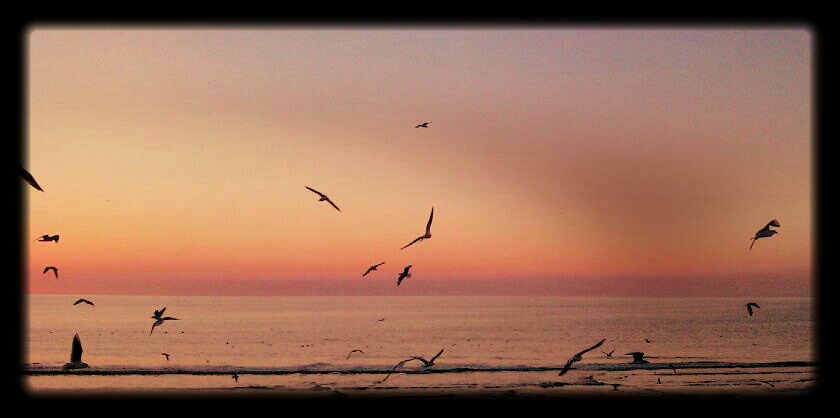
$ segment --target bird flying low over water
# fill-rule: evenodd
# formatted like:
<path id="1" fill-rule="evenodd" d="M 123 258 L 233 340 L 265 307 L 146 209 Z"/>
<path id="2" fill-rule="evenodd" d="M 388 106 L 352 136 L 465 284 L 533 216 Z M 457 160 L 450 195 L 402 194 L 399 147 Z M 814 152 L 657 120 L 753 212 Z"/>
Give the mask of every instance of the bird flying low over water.
<path id="1" fill-rule="evenodd" d="M 48 266 L 44 268 L 43 273 L 44 274 L 45 274 L 49 271 L 52 270 L 56 279 L 58 278 L 58 269 L 54 266 Z"/>
<path id="2" fill-rule="evenodd" d="M 399 274 L 397 281 L 397 286 L 399 287 L 402 281 L 406 278 L 412 277 L 410 273 L 409 275 L 409 270 L 412 266 L 413 265 L 409 265 L 404 268 L 403 272 Z"/>
<path id="3" fill-rule="evenodd" d="M 606 352 L 602 351 L 602 352 L 607 358 L 611 358 L 613 353 L 614 353 L 615 349 L 614 347 L 610 352 Z"/>
<path id="4" fill-rule="evenodd" d="M 162 355 L 167 359 L 165 360 L 169 361 L 170 355 L 171 354 L 165 353 L 161 353 L 161 355 Z"/>
<path id="5" fill-rule="evenodd" d="M 633 356 L 633 361 L 630 363 L 635 364 L 644 364 L 649 363 L 649 362 L 643 359 L 644 353 L 642 352 L 632 352 L 628 353 L 625 353 L 625 355 L 629 355 Z"/>
<path id="6" fill-rule="evenodd" d="M 749 239 L 753 242 L 750 244 L 750 250 L 751 250 L 757 239 L 761 238 L 770 237 L 779 232 L 778 231 L 770 229 L 771 226 L 780 227 L 780 223 L 777 219 L 773 219 L 766 225 L 761 229 L 757 231 L 754 237 Z"/>
<path id="7" fill-rule="evenodd" d="M 82 354 L 83 350 L 78 333 L 76 333 L 72 342 L 71 355 L 70 362 L 63 365 L 63 369 L 72 369 L 85 368 L 89 367 L 86 363 L 82 362 Z"/>
<path id="8" fill-rule="evenodd" d="M 165 321 L 170 320 L 180 320 L 177 318 L 175 318 L 167 316 L 168 317 L 163 317 L 159 319 L 157 319 L 151 328 L 150 334 L 151 336 L 154 329 L 154 328 L 158 326 L 163 324 Z"/>
<path id="9" fill-rule="evenodd" d="M 305 186 L 307 189 L 319 195 L 320 196 L 319 201 L 326 201 L 329 203 L 340 212 L 341 211 L 336 204 L 332 201 L 324 194 L 318 191 L 307 186 Z"/>
<path id="10" fill-rule="evenodd" d="M 433 122 L 430 121 L 428 122 L 426 122 L 416 125 L 415 128 L 421 128 L 419 127 L 427 128 L 429 127 L 428 124 Z"/>
<path id="11" fill-rule="evenodd" d="M 25 169 L 24 169 L 21 164 L 20 168 L 20 172 L 23 179 L 34 188 L 40 191 L 44 192 L 44 191 L 31 174 Z"/>
<path id="12" fill-rule="evenodd" d="M 238 380 L 239 376 L 237 372 L 234 372 L 233 376 L 231 377 L 236 381 L 234 382 L 238 383 Z"/>
<path id="13" fill-rule="evenodd" d="M 759 308 L 760 310 L 760 306 L 756 303 L 752 302 L 750 302 L 746 304 L 746 305 L 749 315 L 751 316 L 753 315 L 753 311 L 752 307 Z"/>
<path id="14" fill-rule="evenodd" d="M 368 270 L 361 276 L 363 277 L 365 276 L 372 271 L 377 270 L 377 267 L 381 265 L 385 264 L 385 262 L 381 262 L 368 268 Z"/>
<path id="15" fill-rule="evenodd" d="M 37 241 L 41 241 L 45 242 L 52 241 L 58 243 L 59 239 L 59 235 L 55 235 L 51 236 L 46 234 L 35 240 Z"/>
<path id="16" fill-rule="evenodd" d="M 427 223 L 426 230 L 425 234 L 415 239 L 411 242 L 400 249 L 403 249 L 419 241 L 420 241 L 431 238 L 432 236 L 430 230 L 433 218 L 434 208 L 432 207 L 429 219 Z"/>
<path id="17" fill-rule="evenodd" d="M 426 368 L 432 367 L 434 365 L 434 361 L 443 353 L 444 349 L 441 349 L 436 355 L 429 360 L 425 360 L 422 356 L 410 356 L 411 358 L 412 359 L 421 361 L 423 363 L 423 367 Z"/>
<path id="18" fill-rule="evenodd" d="M 346 359 L 349 359 L 352 353 L 356 352 L 363 353 L 365 353 L 362 350 L 358 349 L 352 349 L 348 354 Z"/>
<path id="19" fill-rule="evenodd" d="M 603 339 L 596 344 L 582 351 L 577 353 L 571 358 L 566 363 L 561 371 L 558 376 L 564 375 L 570 368 L 574 362 L 582 361 L 582 355 L 601 346 L 607 339 Z"/>
<path id="20" fill-rule="evenodd" d="M 77 305 L 81 303 L 83 303 L 87 304 L 91 306 L 95 306 L 93 302 L 83 298 L 79 298 L 76 302 L 75 301 L 73 305 Z"/>

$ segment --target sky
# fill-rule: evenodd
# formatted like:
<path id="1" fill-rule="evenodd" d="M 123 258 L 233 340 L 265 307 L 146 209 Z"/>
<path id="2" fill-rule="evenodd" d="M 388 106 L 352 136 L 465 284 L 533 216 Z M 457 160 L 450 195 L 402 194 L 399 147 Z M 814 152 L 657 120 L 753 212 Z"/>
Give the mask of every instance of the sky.
<path id="1" fill-rule="evenodd" d="M 810 296 L 814 289 L 813 67 L 815 34 L 808 26 L 645 27 L 571 26 L 215 26 L 68 26 L 32 24 L 23 34 L 25 89 L 22 165 L 36 177 L 44 193 L 21 182 L 23 197 L 23 291 L 34 294 L 259 295 L 785 296 Z M 771 219 L 780 220 L 779 235 L 758 240 L 750 251 L 750 238 Z M 432 238 L 399 249 L 424 232 L 433 207 Z M 340 213 L 305 187 L 325 192 L 341 209 Z M 396 287 L 397 274 L 410 264 L 412 276 Z M 33 241 L 44 234 L 60 234 L 60 243 Z M 48 265 L 59 267 L 59 279 L 41 272 Z M 369 265 L 386 263 L 362 278 Z"/>

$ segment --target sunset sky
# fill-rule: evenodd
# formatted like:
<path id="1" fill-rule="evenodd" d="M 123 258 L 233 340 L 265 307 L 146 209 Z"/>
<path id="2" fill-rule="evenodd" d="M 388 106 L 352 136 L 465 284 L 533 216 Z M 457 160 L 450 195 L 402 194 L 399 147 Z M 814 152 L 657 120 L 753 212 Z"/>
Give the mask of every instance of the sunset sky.
<path id="1" fill-rule="evenodd" d="M 24 205 L 24 290 L 32 293 L 190 295 L 385 295 L 720 296 L 808 296 L 814 288 L 813 68 L 815 34 L 807 27 L 652 28 L 563 26 L 207 26 L 35 26 L 23 33 L 25 90 L 22 163 L 45 189 L 44 194 L 21 182 Z M 758 240 L 751 251 L 749 239 L 774 217 L 780 221 L 779 235 Z M 399 250 L 423 232 L 433 206 L 432 238 Z M 342 210 L 338 212 L 304 186 L 326 193 Z M 397 274 L 410 263 L 413 276 L 396 287 Z M 60 243 L 32 241 L 43 234 L 60 234 Z M 41 272 L 48 264 L 59 267 L 59 280 Z M 369 266 L 385 261 L 379 270 L 361 278 Z"/>

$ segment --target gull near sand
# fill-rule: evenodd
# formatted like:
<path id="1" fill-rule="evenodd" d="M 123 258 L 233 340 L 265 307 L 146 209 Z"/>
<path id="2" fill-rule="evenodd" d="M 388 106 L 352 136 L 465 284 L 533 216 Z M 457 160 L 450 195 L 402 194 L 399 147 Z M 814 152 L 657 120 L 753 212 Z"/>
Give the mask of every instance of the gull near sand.
<path id="1" fill-rule="evenodd" d="M 85 368 L 89 367 L 87 363 L 82 362 L 82 355 L 83 351 L 82 347 L 78 333 L 76 333 L 73 339 L 71 351 L 71 355 L 70 362 L 64 364 L 63 369 L 74 369 Z"/>
<path id="2" fill-rule="evenodd" d="M 319 195 L 320 196 L 319 201 L 326 201 L 329 203 L 336 209 L 340 212 L 341 211 L 336 204 L 332 201 L 324 194 L 318 191 L 307 186 L 305 186 L 307 189 Z"/>
<path id="3" fill-rule="evenodd" d="M 419 237 L 418 237 L 408 244 L 401 248 L 402 249 L 406 248 L 409 246 L 413 245 L 415 243 L 432 237 L 430 230 L 433 218 L 434 208 L 432 207 L 431 211 L 430 216 L 427 223 L 426 230 L 425 234 Z"/>

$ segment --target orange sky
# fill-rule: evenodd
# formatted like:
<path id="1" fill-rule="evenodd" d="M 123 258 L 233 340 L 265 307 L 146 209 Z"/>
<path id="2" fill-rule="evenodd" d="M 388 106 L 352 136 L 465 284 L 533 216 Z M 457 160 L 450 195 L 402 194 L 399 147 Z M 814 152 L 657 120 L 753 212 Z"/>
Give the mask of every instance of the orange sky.
<path id="1" fill-rule="evenodd" d="M 356 27 L 69 27 L 33 25 L 24 34 L 26 89 L 23 164 L 46 190 L 44 194 L 21 183 L 24 201 L 24 287 L 29 293 L 250 295 L 347 294 L 720 295 L 810 295 L 813 281 L 812 34 L 807 27 L 738 27 L 690 29 L 579 27 Z M 780 235 L 758 241 L 751 252 L 748 239 L 773 217 L 781 221 Z M 423 232 L 434 205 L 433 239 L 399 250 Z M 343 210 L 339 213 L 304 187 L 324 191 Z M 410 263 L 414 276 L 396 288 L 396 275 Z M 31 241 L 42 234 L 61 234 L 59 244 Z M 59 280 L 41 273 L 45 265 L 59 266 Z M 387 263 L 363 279 L 367 266 L 383 261 Z M 413 126 L 431 120 L 428 130 Z"/>

